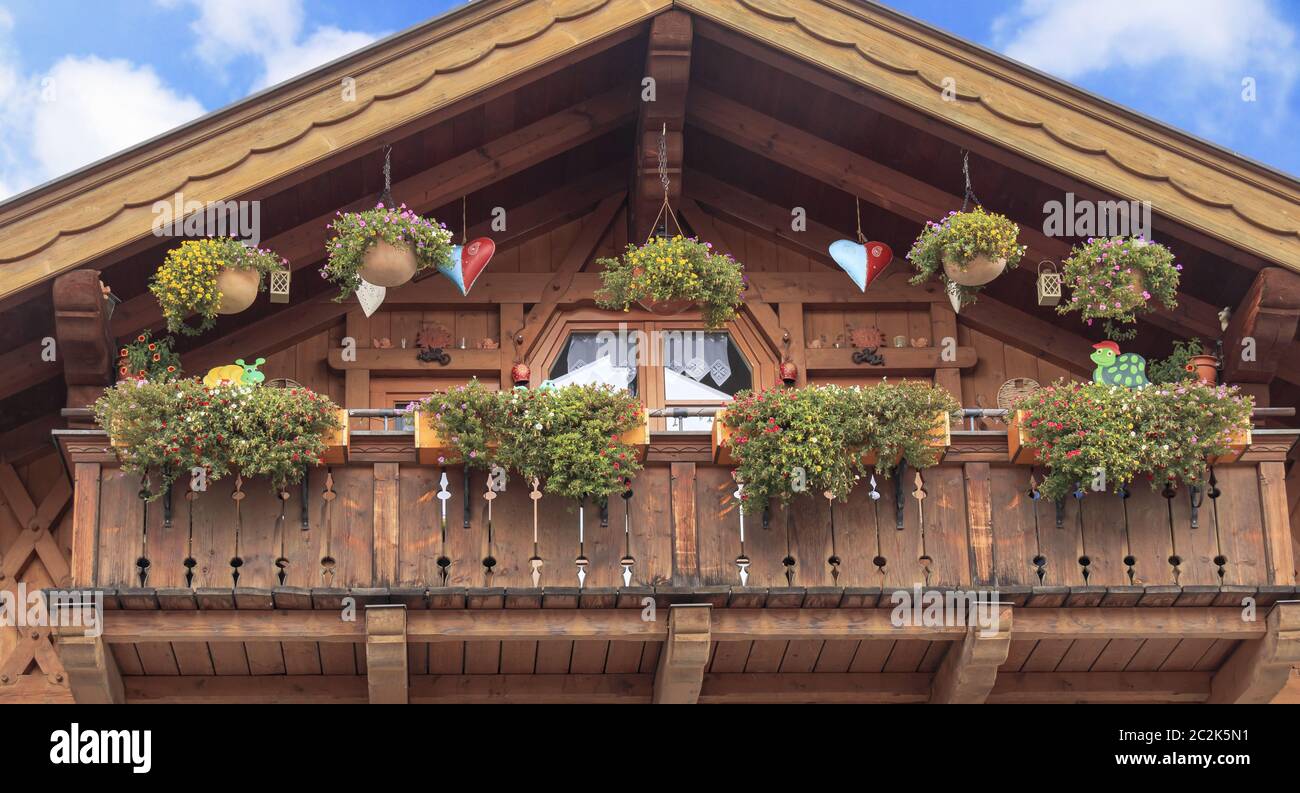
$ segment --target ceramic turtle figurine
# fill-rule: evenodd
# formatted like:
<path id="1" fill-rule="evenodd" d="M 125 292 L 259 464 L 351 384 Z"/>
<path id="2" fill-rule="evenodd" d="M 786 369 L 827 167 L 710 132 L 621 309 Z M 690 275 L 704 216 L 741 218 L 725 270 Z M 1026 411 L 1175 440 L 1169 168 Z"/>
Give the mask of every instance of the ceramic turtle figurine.
<path id="1" fill-rule="evenodd" d="M 1141 388 L 1150 384 L 1145 374 L 1146 361 L 1142 356 L 1135 353 L 1121 353 L 1117 344 L 1112 341 L 1104 341 L 1094 345 L 1094 352 L 1089 356 L 1096 365 L 1093 375 L 1093 382 L 1133 389 Z"/>

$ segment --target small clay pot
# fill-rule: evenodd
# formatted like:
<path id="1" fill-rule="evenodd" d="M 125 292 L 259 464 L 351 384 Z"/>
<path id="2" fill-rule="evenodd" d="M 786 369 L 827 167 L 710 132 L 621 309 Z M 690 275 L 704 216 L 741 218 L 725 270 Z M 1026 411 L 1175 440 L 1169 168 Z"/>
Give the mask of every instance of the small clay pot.
<path id="1" fill-rule="evenodd" d="M 1217 384 L 1218 373 L 1217 368 L 1217 360 L 1214 355 L 1202 354 L 1193 356 L 1189 360 L 1188 367 L 1195 375 L 1198 381 L 1212 386 Z"/>

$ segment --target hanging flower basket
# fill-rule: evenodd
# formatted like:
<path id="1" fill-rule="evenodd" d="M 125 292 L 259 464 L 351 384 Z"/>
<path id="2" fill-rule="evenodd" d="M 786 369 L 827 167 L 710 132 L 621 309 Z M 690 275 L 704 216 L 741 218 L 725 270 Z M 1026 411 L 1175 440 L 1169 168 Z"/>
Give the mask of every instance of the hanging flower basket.
<path id="1" fill-rule="evenodd" d="M 418 215 L 403 204 L 394 208 L 380 202 L 375 209 L 351 213 L 338 213 L 335 220 L 327 226 L 335 234 L 326 244 L 328 260 L 321 270 L 322 276 L 338 285 L 341 291 L 335 302 L 346 300 L 364 282 L 387 288 L 400 286 L 410 281 L 418 271 L 436 267 L 444 270 L 451 267 L 452 235 L 444 225 Z"/>
<path id="2" fill-rule="evenodd" d="M 1137 315 L 1154 310 L 1153 301 L 1158 301 L 1170 310 L 1178 306 L 1176 297 L 1182 265 L 1175 263 L 1173 254 L 1164 246 L 1138 237 L 1114 237 L 1110 238 L 1092 238 L 1074 248 L 1063 266 L 1063 280 L 1072 290 L 1071 299 L 1056 308 L 1061 315 L 1078 311 L 1088 326 L 1098 319 L 1103 320 L 1106 337 L 1119 341 L 1130 340 L 1136 336 L 1135 329 L 1122 327 L 1136 323 Z"/>
<path id="3" fill-rule="evenodd" d="M 964 305 L 971 304 L 980 288 L 997 278 L 1007 269 L 1017 266 L 1026 249 L 1017 243 L 1019 227 L 1005 216 L 987 212 L 979 205 L 969 212 L 951 212 L 939 222 L 929 221 L 916 240 L 906 257 L 917 271 L 910 282 L 918 285 L 937 275 L 943 281 L 955 304 Z"/>
<path id="4" fill-rule="evenodd" d="M 597 293 L 597 304 L 604 308 L 627 311 L 634 302 L 657 315 L 672 315 L 698 305 L 708 328 L 722 327 L 736 316 L 746 284 L 742 265 L 727 255 L 713 253 L 711 244 L 678 235 L 673 237 L 654 237 L 641 246 L 630 245 L 620 259 L 604 258 L 597 261 L 604 268 L 601 274 L 603 286 Z"/>
<path id="5" fill-rule="evenodd" d="M 268 250 L 249 247 L 235 239 L 223 237 L 183 241 L 179 247 L 168 252 L 163 263 L 152 277 L 149 288 L 159 302 L 169 332 L 196 335 L 213 327 L 216 316 L 241 312 L 249 308 L 264 285 L 263 276 L 285 269 L 287 262 Z M 194 329 L 185 323 L 191 313 L 200 317 L 200 326 Z"/>

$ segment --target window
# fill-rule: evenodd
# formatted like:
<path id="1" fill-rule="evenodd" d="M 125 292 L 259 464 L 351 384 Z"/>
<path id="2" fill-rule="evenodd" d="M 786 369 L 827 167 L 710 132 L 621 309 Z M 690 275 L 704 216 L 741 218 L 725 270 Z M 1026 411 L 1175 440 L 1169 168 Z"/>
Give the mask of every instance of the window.
<path id="1" fill-rule="evenodd" d="M 638 393 L 638 368 L 639 334 L 604 331 L 572 332 L 552 365 L 548 378 L 555 386 L 594 384 L 607 384 L 619 388 L 626 388 L 634 394 Z"/>
<path id="2" fill-rule="evenodd" d="M 618 330 L 598 329 L 586 324 L 569 332 L 558 345 L 546 377 L 555 386 L 601 383 L 631 390 L 650 408 L 697 407 L 721 405 L 742 389 L 750 388 L 755 380 L 751 366 L 729 332 L 704 331 L 685 322 L 622 323 Z M 652 420 L 652 430 L 701 433 L 711 431 L 712 416 L 683 416 Z"/>

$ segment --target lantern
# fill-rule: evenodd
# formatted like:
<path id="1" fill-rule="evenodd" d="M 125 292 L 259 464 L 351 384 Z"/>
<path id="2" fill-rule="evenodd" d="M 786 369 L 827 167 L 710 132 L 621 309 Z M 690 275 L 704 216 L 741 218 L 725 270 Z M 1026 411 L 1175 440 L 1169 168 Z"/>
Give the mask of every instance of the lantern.
<path id="1" fill-rule="evenodd" d="M 291 278 L 291 272 L 287 269 L 282 270 L 275 270 L 270 273 L 270 303 L 284 304 L 289 302 L 289 297 Z"/>
<path id="2" fill-rule="evenodd" d="M 1057 306 L 1062 296 L 1062 279 L 1054 264 L 1049 261 L 1040 262 L 1038 267 L 1037 300 L 1039 306 Z M 1047 270 L 1043 269 L 1046 264 Z"/>

